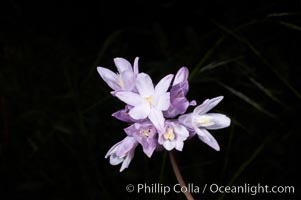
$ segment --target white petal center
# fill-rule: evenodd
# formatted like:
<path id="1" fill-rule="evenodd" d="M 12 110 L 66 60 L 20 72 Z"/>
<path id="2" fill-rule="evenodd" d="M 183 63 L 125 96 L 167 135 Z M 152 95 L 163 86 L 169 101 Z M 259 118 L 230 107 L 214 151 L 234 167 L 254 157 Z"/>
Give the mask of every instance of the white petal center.
<path id="1" fill-rule="evenodd" d="M 215 124 L 212 119 L 213 119 L 211 116 L 207 115 L 200 115 L 202 116 L 197 116 L 195 121 L 198 127 L 201 127 L 199 126 L 204 127 L 211 126 Z"/>
<path id="2" fill-rule="evenodd" d="M 144 98 L 150 105 L 151 107 L 153 104 L 153 96 L 151 95 L 152 96 L 148 96 Z"/>

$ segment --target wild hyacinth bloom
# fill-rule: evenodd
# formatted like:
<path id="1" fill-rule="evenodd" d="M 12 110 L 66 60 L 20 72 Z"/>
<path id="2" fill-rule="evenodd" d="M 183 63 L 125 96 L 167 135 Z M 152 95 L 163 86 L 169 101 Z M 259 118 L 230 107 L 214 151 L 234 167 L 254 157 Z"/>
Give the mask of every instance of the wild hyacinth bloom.
<path id="1" fill-rule="evenodd" d="M 173 77 L 173 75 L 168 75 L 159 81 L 159 83 L 154 87 L 153 83 L 149 75 L 144 73 L 140 73 L 137 77 L 136 82 L 136 86 L 138 94 L 133 92 L 123 91 L 116 92 L 116 96 L 122 101 L 134 107 L 130 109 L 129 114 L 133 119 L 138 120 L 144 119 L 148 118 L 158 130 L 162 129 L 164 125 L 165 120 L 162 111 L 166 111 L 169 107 L 170 103 L 170 93 L 167 91 L 169 87 Z"/>
<path id="2" fill-rule="evenodd" d="M 220 150 L 220 148 L 217 142 L 213 136 L 207 131 L 207 129 L 212 130 L 224 128 L 229 126 L 230 124 L 230 119 L 226 116 L 222 114 L 214 113 L 206 113 L 210 110 L 216 106 L 223 98 L 224 97 L 220 96 L 215 98 L 205 100 L 202 104 L 196 107 L 192 113 L 186 114 L 179 117 L 179 122 L 190 129 L 194 131 L 198 136 L 200 140 L 207 144 L 214 149 L 218 151 Z"/>
<path id="3" fill-rule="evenodd" d="M 145 121 L 147 122 L 139 123 L 135 123 L 132 125 L 124 129 L 128 136 L 132 136 L 133 137 L 142 145 L 143 151 L 148 157 L 151 157 L 153 153 L 157 147 L 158 146 L 157 131 L 156 129 L 150 121 Z"/>
<path id="4" fill-rule="evenodd" d="M 159 135 L 158 140 L 159 144 L 163 145 L 164 148 L 169 151 L 175 148 L 176 150 L 181 151 L 182 151 L 184 145 L 184 141 L 188 138 L 189 134 L 188 130 L 183 126 L 176 122 L 166 122 L 165 125 L 163 132 L 160 132 Z"/>
<path id="5" fill-rule="evenodd" d="M 122 165 L 120 169 L 120 173 L 121 172 L 126 168 L 128 167 L 130 163 L 134 156 L 135 148 L 136 148 L 138 144 L 137 140 L 133 137 L 128 136 L 110 148 L 105 157 L 106 158 L 110 157 L 110 164 L 113 165 L 117 165 L 121 163 L 122 163 Z"/>
<path id="6" fill-rule="evenodd" d="M 170 106 L 166 112 L 164 112 L 165 117 L 172 118 L 173 118 L 180 114 L 184 114 L 189 106 L 194 106 L 197 104 L 194 100 L 190 102 L 187 100 L 186 95 L 188 92 L 189 88 L 188 79 L 188 75 L 189 73 L 187 67 L 183 67 L 178 70 L 178 71 L 174 79 L 173 84 L 170 90 Z"/>
<path id="7" fill-rule="evenodd" d="M 115 58 L 114 61 L 118 71 L 118 73 L 115 73 L 110 70 L 106 68 L 101 67 L 97 67 L 97 70 L 102 79 L 107 83 L 109 87 L 110 87 L 114 90 L 112 93 L 114 96 L 114 91 L 118 91 L 123 90 L 128 91 L 132 91 L 134 90 L 136 77 L 139 72 L 138 67 L 138 62 L 139 58 L 137 57 L 136 57 L 134 62 L 134 66 L 132 68 L 132 65 L 126 60 L 122 58 Z"/>

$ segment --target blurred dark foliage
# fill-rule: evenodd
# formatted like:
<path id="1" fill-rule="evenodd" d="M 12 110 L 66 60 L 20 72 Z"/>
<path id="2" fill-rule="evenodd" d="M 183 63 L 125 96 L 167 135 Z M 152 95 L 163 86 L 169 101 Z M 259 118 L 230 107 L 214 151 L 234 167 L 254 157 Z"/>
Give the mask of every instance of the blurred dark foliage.
<path id="1" fill-rule="evenodd" d="M 240 185 L 245 184 L 294 185 L 296 194 L 300 187 L 299 174 L 300 121 L 301 93 L 300 70 L 301 18 L 300 1 L 196 1 L 192 3 L 181 1 L 162 1 L 158 3 L 151 1 L 97 1 L 93 2 L 55 1 L 34 2 L 10 0 L 0 3 L 0 199 L 47 199 L 51 200 L 68 199 L 184 199 L 184 195 L 170 194 L 166 196 L 155 194 L 130 194 L 125 191 L 125 186 L 130 183 L 160 183 L 173 186 L 176 181 L 169 163 L 162 152 L 156 153 L 149 160 L 138 147 L 133 161 L 125 172 L 119 174 L 119 167 L 112 167 L 104 157 L 109 148 L 125 136 L 123 130 L 128 124 L 112 119 L 111 114 L 124 106 L 109 94 L 109 89 L 96 72 L 97 65 L 114 69 L 113 57 L 124 57 L 132 62 L 136 56 L 140 56 L 140 70 L 149 73 L 157 81 L 168 73 L 174 73 L 182 66 L 187 66 L 191 73 L 189 99 L 196 99 L 199 104 L 206 98 L 224 95 L 226 99 L 214 110 L 229 115 L 233 122 L 230 128 L 212 132 L 220 144 L 222 151 L 216 152 L 195 138 L 185 143 L 184 151 L 175 153 L 186 182 L 201 186 L 212 183 L 224 185 Z M 248 194 L 224 195 L 207 193 L 195 195 L 196 199 L 296 199 L 298 194 L 265 195 L 252 196 Z M 165 159 L 166 163 L 164 169 L 162 164 Z"/>

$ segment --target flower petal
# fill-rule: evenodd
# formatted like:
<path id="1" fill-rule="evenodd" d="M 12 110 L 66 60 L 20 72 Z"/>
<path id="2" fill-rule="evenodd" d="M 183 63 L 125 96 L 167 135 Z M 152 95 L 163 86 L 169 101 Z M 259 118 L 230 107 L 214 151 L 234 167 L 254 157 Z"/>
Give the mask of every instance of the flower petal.
<path id="1" fill-rule="evenodd" d="M 157 132 L 162 132 L 164 131 L 164 127 L 165 117 L 164 119 L 162 111 L 159 111 L 155 109 L 152 109 L 148 116 L 150 120 L 153 123 L 154 127 L 159 131 Z"/>
<path id="2" fill-rule="evenodd" d="M 124 160 L 124 158 L 119 158 L 121 157 L 116 156 L 116 154 L 114 154 L 110 156 L 110 160 L 109 161 L 111 165 L 117 165 L 123 162 Z"/>
<path id="3" fill-rule="evenodd" d="M 133 71 L 132 66 L 130 63 L 130 62 L 123 58 L 117 58 L 119 57 L 115 58 L 114 57 L 114 62 L 116 66 L 119 73 L 120 74 L 125 71 Z"/>
<path id="4" fill-rule="evenodd" d="M 164 111 L 168 110 L 168 109 L 170 105 L 170 93 L 168 92 L 169 93 L 164 93 L 159 96 L 156 96 L 155 101 L 155 108 L 158 110 Z"/>
<path id="5" fill-rule="evenodd" d="M 117 90 L 121 88 L 120 87 L 118 84 L 118 78 L 116 74 L 110 70 L 106 68 L 101 67 L 97 67 L 97 70 L 102 79 L 109 85 L 109 87 L 113 89 L 113 90 Z"/>
<path id="6" fill-rule="evenodd" d="M 225 128 L 229 126 L 230 126 L 231 121 L 230 118 L 229 119 L 226 115 L 215 113 L 209 113 L 205 114 L 207 115 L 213 118 L 212 119 L 212 120 L 214 124 L 210 126 L 207 126 L 206 129 L 212 130 Z"/>
<path id="7" fill-rule="evenodd" d="M 152 155 L 155 150 L 157 145 L 149 145 L 145 146 L 147 145 L 142 145 L 143 149 L 143 151 L 150 159 Z"/>
<path id="8" fill-rule="evenodd" d="M 120 173 L 121 172 L 125 169 L 128 168 L 128 167 L 134 156 L 136 146 L 138 145 L 136 144 L 131 151 L 128 152 L 128 154 L 124 160 L 120 169 Z"/>
<path id="9" fill-rule="evenodd" d="M 175 134 L 176 132 L 177 137 L 180 137 L 182 140 L 183 141 L 187 139 L 189 135 L 189 132 L 188 131 L 184 126 L 180 125 L 174 125 L 173 127 Z"/>
<path id="10" fill-rule="evenodd" d="M 203 129 L 195 128 L 196 133 L 197 133 L 200 140 L 201 140 L 208 145 L 217 151 L 220 151 L 220 148 L 217 142 L 213 136 L 205 129 Z"/>
<path id="11" fill-rule="evenodd" d="M 150 105 L 146 102 L 144 102 L 134 107 L 129 111 L 129 115 L 134 119 L 136 120 L 145 119 L 149 116 L 150 112 Z"/>
<path id="12" fill-rule="evenodd" d="M 177 151 L 182 151 L 184 144 L 185 143 L 181 140 L 177 140 L 175 145 L 175 149 L 179 150 Z"/>
<path id="13" fill-rule="evenodd" d="M 195 114 L 201 115 L 206 113 L 217 105 L 223 98 L 223 96 L 218 96 L 220 97 L 216 97 L 212 99 L 207 99 L 200 105 L 195 108 L 193 112 Z"/>
<path id="14" fill-rule="evenodd" d="M 134 122 L 135 120 L 130 117 L 127 110 L 125 109 L 117 111 L 116 112 L 112 114 L 112 116 L 121 121 L 128 122 Z"/>
<path id="15" fill-rule="evenodd" d="M 138 74 L 139 73 L 139 69 L 138 65 L 139 57 L 136 57 L 134 61 L 134 63 L 133 70 L 135 74 Z"/>
<path id="16" fill-rule="evenodd" d="M 124 89 L 128 91 L 130 91 L 134 88 L 135 84 L 135 74 L 131 71 L 123 71 L 120 75 L 122 83 L 122 89 Z"/>
<path id="17" fill-rule="evenodd" d="M 175 142 L 168 141 L 164 141 L 163 144 L 164 148 L 169 151 L 173 149 L 175 146 Z"/>
<path id="18" fill-rule="evenodd" d="M 143 103 L 144 100 L 137 94 L 132 92 L 126 91 L 119 91 L 115 93 L 116 97 L 119 98 L 119 99 L 127 104 L 132 105 L 130 106 L 135 106 L 140 104 Z"/>
<path id="19" fill-rule="evenodd" d="M 179 69 L 177 73 L 173 82 L 173 86 L 184 81 L 188 79 L 188 76 L 189 72 L 187 67 L 183 67 Z"/>
<path id="20" fill-rule="evenodd" d="M 117 143 L 111 147 L 105 156 L 105 158 L 107 158 L 116 152 L 117 148 L 121 143 L 123 141 L 121 141 Z"/>
<path id="21" fill-rule="evenodd" d="M 185 98 L 187 97 L 179 97 L 181 98 L 177 98 L 172 101 L 172 105 L 174 106 L 178 113 L 178 114 L 182 114 L 186 112 L 187 108 L 189 107 L 189 103 L 187 99 Z"/>
<path id="22" fill-rule="evenodd" d="M 139 93 L 143 98 L 147 97 L 155 95 L 154 94 L 154 88 L 153 83 L 149 75 L 144 73 L 139 73 L 136 79 L 136 87 Z"/>
<path id="23" fill-rule="evenodd" d="M 158 96 L 163 94 L 166 93 L 166 92 L 170 86 L 171 81 L 172 81 L 173 76 L 174 75 L 170 74 L 164 77 L 164 78 L 160 80 L 158 84 L 156 85 L 155 90 L 156 95 Z"/>
<path id="24" fill-rule="evenodd" d="M 198 103 L 194 100 L 193 99 L 190 103 L 189 101 L 189 105 L 192 106 L 196 106 L 197 104 Z"/>
<path id="25" fill-rule="evenodd" d="M 120 157 L 122 157 L 126 156 L 128 152 L 132 149 L 138 144 L 137 140 L 133 137 L 128 136 L 124 138 L 118 146 L 116 151 L 115 154 Z"/>
<path id="26" fill-rule="evenodd" d="M 179 123 L 188 128 L 192 128 L 191 129 L 193 128 L 192 115 L 194 114 L 191 113 L 182 115 L 178 118 Z"/>

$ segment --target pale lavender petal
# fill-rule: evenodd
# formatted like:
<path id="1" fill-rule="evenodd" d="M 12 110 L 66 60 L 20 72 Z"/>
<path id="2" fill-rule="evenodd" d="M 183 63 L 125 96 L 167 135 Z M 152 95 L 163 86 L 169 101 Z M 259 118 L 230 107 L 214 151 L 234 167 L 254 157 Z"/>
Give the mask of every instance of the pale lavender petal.
<path id="1" fill-rule="evenodd" d="M 217 151 L 220 151 L 220 148 L 215 138 L 205 129 L 203 129 L 195 128 L 196 133 L 197 133 L 200 140 L 201 140 L 208 145 Z"/>
<path id="2" fill-rule="evenodd" d="M 144 102 L 134 107 L 129 111 L 129 115 L 134 119 L 136 120 L 145 119 L 149 116 L 150 112 L 150 105 L 146 102 Z"/>
<path id="3" fill-rule="evenodd" d="M 121 169 L 120 167 L 120 171 L 121 173 L 124 169 L 128 168 L 128 167 L 134 156 L 136 145 L 137 147 L 137 143 L 134 148 L 130 151 L 129 150 L 128 154 L 122 164 Z"/>
<path id="4" fill-rule="evenodd" d="M 120 99 L 122 101 L 129 105 L 134 106 L 142 104 L 145 101 L 137 94 L 132 92 L 126 91 L 119 91 L 115 93 L 116 97 Z"/>
<path id="5" fill-rule="evenodd" d="M 194 126 L 193 127 L 192 116 L 194 114 L 190 113 L 189 114 L 185 114 L 180 116 L 179 117 L 178 119 L 179 123 L 188 128 L 192 129 Z"/>
<path id="6" fill-rule="evenodd" d="M 118 83 L 118 77 L 115 73 L 110 70 L 106 68 L 101 67 L 97 67 L 97 70 L 102 79 L 108 84 L 108 86 L 114 90 L 116 90 L 120 89 L 120 87 Z"/>
<path id="7" fill-rule="evenodd" d="M 124 71 L 120 74 L 120 78 L 121 80 L 123 85 L 122 89 L 124 89 L 130 91 L 134 88 L 135 84 L 135 79 L 136 81 L 135 74 L 131 71 Z"/>
<path id="8" fill-rule="evenodd" d="M 119 73 L 120 74 L 125 71 L 133 71 L 132 66 L 130 63 L 130 62 L 123 58 L 114 58 L 114 62 L 116 66 Z"/>
<path id="9" fill-rule="evenodd" d="M 171 95 L 171 99 L 174 99 L 180 97 L 185 97 L 189 89 L 189 85 L 188 81 L 183 81 L 185 82 L 182 82 L 174 86 L 173 85 L 170 91 Z"/>
<path id="10" fill-rule="evenodd" d="M 136 129 L 135 125 L 137 123 L 133 124 L 126 128 L 124 130 L 127 135 L 130 136 L 134 137 L 137 131 L 137 127 Z"/>
<path id="11" fill-rule="evenodd" d="M 135 74 L 138 74 L 139 73 L 139 69 L 138 65 L 139 57 L 136 57 L 134 61 L 134 63 L 133 70 Z"/>
<path id="12" fill-rule="evenodd" d="M 109 161 L 111 165 L 117 165 L 123 162 L 124 160 L 124 158 L 121 158 L 115 154 L 114 154 L 110 156 L 110 160 Z"/>
<path id="13" fill-rule="evenodd" d="M 144 73 L 139 73 L 136 79 L 136 87 L 140 95 L 144 98 L 149 97 L 154 95 L 154 88 L 153 83 L 149 75 Z"/>
<path id="14" fill-rule="evenodd" d="M 189 132 L 189 136 L 188 139 L 190 139 L 196 135 L 196 132 L 194 131 L 195 130 L 187 127 L 186 127 Z"/>
<path id="15" fill-rule="evenodd" d="M 175 108 L 177 110 L 178 114 L 182 114 L 186 112 L 187 108 L 189 107 L 189 103 L 185 97 L 181 97 L 181 98 L 174 99 L 172 103 L 172 104 Z"/>
<path id="16" fill-rule="evenodd" d="M 175 143 L 171 141 L 164 141 L 162 145 L 163 145 L 166 150 L 170 151 L 175 147 Z"/>
<path id="17" fill-rule="evenodd" d="M 169 93 L 164 93 L 159 96 L 156 96 L 154 102 L 155 100 L 155 108 L 158 110 L 165 111 L 169 108 L 170 104 L 170 93 L 168 92 Z"/>
<path id="18" fill-rule="evenodd" d="M 180 125 L 174 125 L 173 127 L 174 131 L 176 134 L 176 136 L 181 138 L 182 139 L 187 140 L 185 139 L 189 136 L 189 132 L 188 131 L 184 126 Z"/>
<path id="19" fill-rule="evenodd" d="M 150 158 L 155 150 L 157 145 L 146 145 L 148 146 L 143 146 L 143 152 Z"/>
<path id="20" fill-rule="evenodd" d="M 214 124 L 210 126 L 206 126 L 206 129 L 212 130 L 225 128 L 229 126 L 230 126 L 231 121 L 230 118 L 229 119 L 226 115 L 215 113 L 207 113 L 206 115 L 210 116 L 211 118 L 212 116 L 212 120 Z"/>
<path id="21" fill-rule="evenodd" d="M 128 136 L 124 138 L 118 146 L 115 153 L 117 156 L 122 157 L 126 156 L 129 151 L 134 148 L 135 148 L 138 143 L 136 139 L 133 137 Z"/>
<path id="22" fill-rule="evenodd" d="M 190 104 L 189 103 L 185 97 L 180 97 L 182 98 L 177 98 L 172 101 L 170 105 L 170 106 L 166 112 L 164 112 L 164 115 L 169 118 L 173 118 L 180 114 L 181 114 L 185 113 Z"/>
<path id="23" fill-rule="evenodd" d="M 156 95 L 158 95 L 158 96 L 163 94 L 166 93 L 166 92 L 170 86 L 171 81 L 172 81 L 173 76 L 174 75 L 170 74 L 164 77 L 164 78 L 160 80 L 158 84 L 156 85 L 155 90 Z"/>
<path id="24" fill-rule="evenodd" d="M 177 140 L 175 144 L 175 149 L 179 150 L 177 151 L 182 151 L 184 144 L 185 143 L 181 140 Z"/>
<path id="25" fill-rule="evenodd" d="M 112 116 L 121 121 L 128 122 L 134 122 L 135 120 L 129 116 L 128 111 L 125 109 L 121 110 L 120 110 L 112 114 Z"/>
<path id="26" fill-rule="evenodd" d="M 223 98 L 223 96 L 218 96 L 220 97 L 216 97 L 212 99 L 206 99 L 201 105 L 197 106 L 193 112 L 195 114 L 201 115 L 206 113 L 217 105 Z"/>
<path id="27" fill-rule="evenodd" d="M 193 99 L 190 103 L 189 101 L 189 105 L 192 106 L 196 106 L 197 104 L 198 103 L 194 100 Z"/>
<path id="28" fill-rule="evenodd" d="M 172 103 L 166 112 L 165 110 L 164 113 L 163 111 L 164 117 L 169 118 L 173 118 L 177 116 L 178 115 L 177 111 L 172 105 Z"/>
<path id="29" fill-rule="evenodd" d="M 188 76 L 189 72 L 187 67 L 183 67 L 179 69 L 177 73 L 173 82 L 173 86 L 184 81 L 188 79 Z"/>
<path id="30" fill-rule="evenodd" d="M 164 129 L 164 125 L 165 119 L 163 116 L 163 115 L 162 111 L 157 111 L 159 110 L 152 109 L 148 117 L 155 127 L 159 132 L 163 130 Z"/>
<path id="31" fill-rule="evenodd" d="M 115 153 L 117 149 L 117 147 L 123 142 L 121 141 L 117 143 L 111 147 L 105 156 L 105 158 L 108 158 L 110 155 Z"/>

